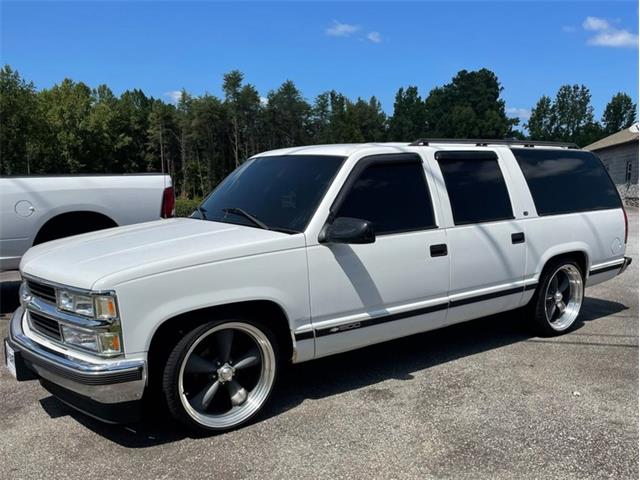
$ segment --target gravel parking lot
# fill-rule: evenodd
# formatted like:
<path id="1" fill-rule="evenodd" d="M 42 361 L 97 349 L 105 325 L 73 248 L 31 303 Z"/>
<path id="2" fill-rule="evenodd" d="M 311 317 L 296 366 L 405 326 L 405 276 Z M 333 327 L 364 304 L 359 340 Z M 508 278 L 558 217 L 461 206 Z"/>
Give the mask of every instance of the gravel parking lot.
<path id="1" fill-rule="evenodd" d="M 107 478 L 400 478 L 638 478 L 638 209 L 630 209 L 630 254 L 635 260 L 629 270 L 612 281 L 588 290 L 579 325 L 568 335 L 551 339 L 532 337 L 522 325 L 518 313 L 503 314 L 293 367 L 285 375 L 266 414 L 258 422 L 232 433 L 204 438 L 189 438 L 163 416 L 153 417 L 141 424 L 128 427 L 105 425 L 70 409 L 48 394 L 37 382 L 16 383 L 4 368 L 0 369 L 0 470 L 5 478 L 83 478 L 97 476 Z M 11 274 L 4 274 L 1 292 L 2 311 L 14 309 L 17 284 Z M 8 318 L 6 314 L 0 318 L 0 336 L 7 336 Z"/>

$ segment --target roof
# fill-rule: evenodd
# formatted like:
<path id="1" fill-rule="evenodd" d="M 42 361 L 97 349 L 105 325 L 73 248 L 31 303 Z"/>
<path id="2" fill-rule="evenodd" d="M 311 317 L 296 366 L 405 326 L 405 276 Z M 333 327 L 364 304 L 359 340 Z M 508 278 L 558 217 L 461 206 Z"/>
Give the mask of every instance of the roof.
<path id="1" fill-rule="evenodd" d="M 389 151 L 384 153 L 414 152 L 432 148 L 440 149 L 477 150 L 478 146 L 490 147 L 495 149 L 522 148 L 566 149 L 567 145 L 551 143 L 530 147 L 529 143 L 535 145 L 536 141 L 511 143 L 501 140 L 495 140 L 495 144 L 490 140 L 480 140 L 470 139 L 466 140 L 452 139 L 430 139 L 426 145 L 422 145 L 396 142 L 333 144 L 302 146 L 279 149 L 260 153 L 255 156 L 303 155 L 348 156 L 363 150 L 378 149 Z M 476 143 L 482 141 L 482 146 Z"/>
<path id="2" fill-rule="evenodd" d="M 315 145 L 294 147 L 268 151 L 269 152 L 260 153 L 259 156 L 290 155 L 323 155 L 348 156 L 360 150 L 377 147 L 407 147 L 408 143 L 355 143 L 353 144 L 335 144 Z"/>
<path id="3" fill-rule="evenodd" d="M 638 122 L 629 128 L 620 131 L 584 147 L 585 150 L 595 151 L 631 142 L 638 142 L 639 137 Z"/>

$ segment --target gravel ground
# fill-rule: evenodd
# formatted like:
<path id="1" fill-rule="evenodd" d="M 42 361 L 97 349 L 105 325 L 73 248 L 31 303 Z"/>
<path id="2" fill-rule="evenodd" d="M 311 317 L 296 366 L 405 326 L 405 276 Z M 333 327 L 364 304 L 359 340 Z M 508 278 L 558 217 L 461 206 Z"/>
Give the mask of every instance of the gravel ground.
<path id="1" fill-rule="evenodd" d="M 34 382 L 16 383 L 5 369 L 0 369 L 0 470 L 5 478 L 83 478 L 97 476 L 108 478 L 361 478 L 577 478 L 638 478 L 638 210 L 630 209 L 631 232 L 629 253 L 635 261 L 626 273 L 612 281 L 588 290 L 579 325 L 568 335 L 547 340 L 528 335 L 516 313 L 504 314 L 292 367 L 285 375 L 268 410 L 257 423 L 231 433 L 205 438 L 189 438 L 163 416 L 131 427 L 105 425 L 67 408 Z M 0 276 L 2 311 L 11 311 L 17 283 L 11 273 Z M 0 336 L 7 336 L 8 316 L 0 318 Z"/>

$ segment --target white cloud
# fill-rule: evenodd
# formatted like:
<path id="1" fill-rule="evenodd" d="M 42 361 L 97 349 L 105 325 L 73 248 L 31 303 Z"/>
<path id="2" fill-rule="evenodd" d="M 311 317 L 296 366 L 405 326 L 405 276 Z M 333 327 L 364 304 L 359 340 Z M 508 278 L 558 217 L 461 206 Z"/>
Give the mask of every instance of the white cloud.
<path id="1" fill-rule="evenodd" d="M 262 106 L 266 106 L 268 103 L 268 98 L 266 97 L 261 96 L 260 99 L 260 103 Z"/>
<path id="2" fill-rule="evenodd" d="M 527 108 L 508 107 L 505 112 L 512 117 L 516 117 L 525 122 L 528 121 L 531 115 L 531 109 Z"/>
<path id="3" fill-rule="evenodd" d="M 587 31 L 596 32 L 595 36 L 591 37 L 587 40 L 587 45 L 610 47 L 638 47 L 638 35 L 623 29 L 614 28 L 609 21 L 603 18 L 587 16 L 582 25 L 583 29 Z"/>
<path id="4" fill-rule="evenodd" d="M 169 91 L 164 93 L 164 96 L 169 98 L 170 102 L 175 104 L 178 103 L 183 93 L 179 90 L 175 90 L 173 91 Z"/>
<path id="5" fill-rule="evenodd" d="M 611 28 L 609 22 L 605 19 L 597 17 L 588 16 L 584 21 L 582 25 L 585 30 L 593 31 L 597 31 L 606 30 Z"/>
<path id="6" fill-rule="evenodd" d="M 325 34 L 329 36 L 342 37 L 348 37 L 360 30 L 360 27 L 357 25 L 342 23 L 334 20 L 332 25 L 326 28 Z"/>
<path id="7" fill-rule="evenodd" d="M 577 30 L 578 29 L 574 26 L 568 25 L 562 27 L 562 30 L 567 33 L 575 33 Z"/>
<path id="8" fill-rule="evenodd" d="M 607 32 L 601 32 L 588 40 L 588 45 L 612 47 L 638 47 L 638 35 L 625 30 L 612 30 Z"/>
<path id="9" fill-rule="evenodd" d="M 382 37 L 380 33 L 376 31 L 371 31 L 373 32 L 369 32 L 366 36 L 367 40 L 374 43 L 381 43 L 382 41 Z"/>

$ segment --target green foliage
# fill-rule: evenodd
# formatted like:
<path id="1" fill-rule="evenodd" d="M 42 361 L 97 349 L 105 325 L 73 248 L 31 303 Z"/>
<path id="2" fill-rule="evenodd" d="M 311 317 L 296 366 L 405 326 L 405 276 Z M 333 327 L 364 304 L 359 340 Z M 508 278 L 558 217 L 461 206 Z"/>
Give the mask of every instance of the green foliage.
<path id="1" fill-rule="evenodd" d="M 465 70 L 460 71 L 449 84 L 433 89 L 425 101 L 426 111 L 426 124 L 427 136 L 451 138 L 494 138 L 499 139 L 512 136 L 514 126 L 518 124 L 518 120 L 507 117 L 505 110 L 505 102 L 500 97 L 502 89 L 497 77 L 494 73 L 486 69 L 469 72 Z"/>
<path id="2" fill-rule="evenodd" d="M 0 71 L 0 118 L 2 123 L 0 131 L 0 174 L 31 173 L 30 161 L 33 156 L 29 150 L 29 140 L 34 134 L 37 127 L 36 120 L 37 101 L 34 84 L 23 80 L 17 72 L 7 65 Z"/>
<path id="3" fill-rule="evenodd" d="M 630 96 L 624 93 L 620 92 L 613 96 L 611 100 L 606 107 L 602 119 L 603 128 L 606 134 L 612 134 L 629 127 L 635 123 L 637 116 L 637 107 L 633 102 Z"/>
<path id="4" fill-rule="evenodd" d="M 176 198 L 176 217 L 187 217 L 191 215 L 202 202 L 202 197 L 194 197 L 193 199 L 185 198 Z"/>
<path id="5" fill-rule="evenodd" d="M 552 140 L 554 133 L 554 125 L 555 121 L 552 101 L 550 97 L 543 95 L 532 110 L 527 126 L 531 138 L 537 140 Z"/>
<path id="6" fill-rule="evenodd" d="M 533 109 L 527 125 L 529 132 L 530 138 L 537 140 L 546 140 L 574 142 L 580 146 L 585 146 L 622 129 L 630 127 L 636 121 L 636 106 L 628 95 L 623 93 L 616 94 L 607 105 L 602 120 L 602 124 L 594 120 L 593 109 L 591 105 L 591 95 L 589 89 L 583 85 L 562 85 L 558 91 L 553 102 L 548 96 L 542 96 Z"/>
<path id="7" fill-rule="evenodd" d="M 396 94 L 394 105 L 394 112 L 389 123 L 389 137 L 397 141 L 412 141 L 418 138 L 425 136 L 426 130 L 426 119 L 427 111 L 429 107 L 424 104 L 415 86 L 409 86 L 406 90 L 401 87 Z"/>
<path id="8" fill-rule="evenodd" d="M 525 136 L 514 128 L 518 120 L 506 117 L 504 100 L 500 98 L 502 88 L 495 74 L 489 70 L 461 71 L 446 85 L 432 89 L 426 98 L 421 97 L 416 85 L 398 89 L 393 114 L 388 119 L 377 97 L 351 99 L 334 90 L 322 93 L 310 104 L 292 81 L 288 80 L 262 98 L 254 86 L 246 82 L 242 73 L 236 69 L 224 75 L 222 85 L 223 99 L 211 95 L 193 96 L 183 89 L 176 105 L 149 97 L 139 90 L 126 91 L 117 97 L 105 84 L 93 89 L 81 82 L 65 79 L 61 83 L 39 91 L 8 65 L 0 70 L 0 174 L 57 173 L 116 173 L 155 171 L 171 173 L 176 187 L 179 215 L 189 215 L 199 203 L 188 198 L 200 199 L 246 159 L 261 151 L 310 144 L 349 142 L 411 141 L 420 137 L 497 138 Z M 626 94 L 617 94 L 608 105 L 602 120 L 604 127 L 594 120 L 589 91 L 584 86 L 566 85 L 559 90 L 554 101 L 544 95 L 536 105 L 527 126 L 533 139 L 570 140 L 584 145 L 601 137 L 604 133 L 629 126 L 636 118 L 636 107 Z"/>

